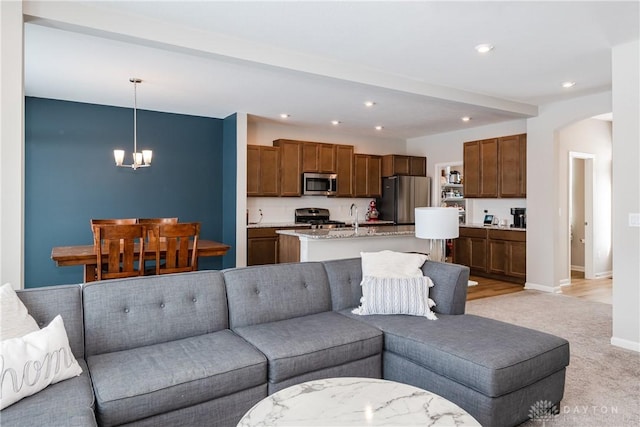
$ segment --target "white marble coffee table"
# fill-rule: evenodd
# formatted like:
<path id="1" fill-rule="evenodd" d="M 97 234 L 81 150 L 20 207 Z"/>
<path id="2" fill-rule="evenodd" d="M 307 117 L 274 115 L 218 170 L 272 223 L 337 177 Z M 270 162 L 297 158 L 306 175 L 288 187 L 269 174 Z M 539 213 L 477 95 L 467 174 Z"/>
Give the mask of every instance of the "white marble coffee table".
<path id="1" fill-rule="evenodd" d="M 290 426 L 474 426 L 481 426 L 476 420 L 457 405 L 437 395 L 415 387 L 391 381 L 366 378 L 331 378 L 302 383 L 282 390 L 262 400 L 246 413 L 239 423 L 237 427 Z"/>

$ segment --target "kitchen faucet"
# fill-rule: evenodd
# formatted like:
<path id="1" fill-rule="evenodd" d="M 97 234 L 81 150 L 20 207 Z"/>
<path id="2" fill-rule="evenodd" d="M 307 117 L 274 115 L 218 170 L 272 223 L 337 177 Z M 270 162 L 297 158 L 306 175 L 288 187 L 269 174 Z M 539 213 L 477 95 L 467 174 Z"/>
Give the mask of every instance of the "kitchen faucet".
<path id="1" fill-rule="evenodd" d="M 353 204 L 350 207 L 350 215 L 352 218 L 353 220 L 353 212 L 355 207 L 355 219 L 353 223 L 354 229 L 356 234 L 358 231 L 358 212 L 357 207 L 355 203 L 351 203 Z"/>

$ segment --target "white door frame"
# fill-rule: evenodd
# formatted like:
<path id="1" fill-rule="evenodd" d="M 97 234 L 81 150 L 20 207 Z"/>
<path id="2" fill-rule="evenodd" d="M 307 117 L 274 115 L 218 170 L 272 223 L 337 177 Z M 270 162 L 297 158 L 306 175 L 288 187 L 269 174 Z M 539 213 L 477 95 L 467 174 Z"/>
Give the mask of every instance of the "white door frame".
<path id="1" fill-rule="evenodd" d="M 595 185 L 594 166 L 595 154 L 569 151 L 568 164 L 569 178 L 567 181 L 568 190 L 567 207 L 567 212 L 570 213 L 572 204 L 572 193 L 573 159 L 581 159 L 585 160 L 584 167 L 584 189 L 585 193 L 584 198 L 585 204 L 584 208 L 585 220 L 585 272 L 585 279 L 595 279 L 595 273 L 594 228 L 594 207 L 593 205 Z M 567 259 L 566 263 L 568 271 L 567 277 L 571 278 L 571 232 L 568 233 L 567 255 Z M 569 213 L 568 218 L 567 230 L 571 230 L 571 216 Z"/>

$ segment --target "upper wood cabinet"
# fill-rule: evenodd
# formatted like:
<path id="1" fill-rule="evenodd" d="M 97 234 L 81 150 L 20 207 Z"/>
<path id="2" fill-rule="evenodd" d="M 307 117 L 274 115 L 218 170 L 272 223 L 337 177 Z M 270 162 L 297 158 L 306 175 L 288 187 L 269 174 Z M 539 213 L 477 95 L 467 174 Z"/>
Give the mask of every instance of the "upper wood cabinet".
<path id="1" fill-rule="evenodd" d="M 465 143 L 463 147 L 463 165 L 464 193 L 466 198 L 474 197 L 479 198 L 498 198 L 498 138 L 484 140 Z"/>
<path id="2" fill-rule="evenodd" d="M 280 192 L 280 185 L 279 172 L 280 168 L 279 157 L 279 147 L 265 146 L 247 145 L 247 196 L 278 196 Z"/>
<path id="3" fill-rule="evenodd" d="M 466 142 L 463 147 L 464 189 L 466 198 L 473 198 L 526 197 L 526 134 Z"/>
<path id="4" fill-rule="evenodd" d="M 526 197 L 526 134 L 512 136 L 499 138 L 499 179 L 500 197 L 509 198 L 509 197 L 518 198 Z"/>
<path id="5" fill-rule="evenodd" d="M 302 144 L 298 141 L 281 139 L 273 141 L 273 145 L 280 148 L 280 196 L 301 196 L 302 166 Z"/>
<path id="6" fill-rule="evenodd" d="M 337 184 L 337 190 L 336 197 L 353 197 L 353 185 L 354 163 L 354 147 L 349 145 L 336 145 L 336 162 Z"/>
<path id="7" fill-rule="evenodd" d="M 382 156 L 382 176 L 385 177 L 396 175 L 426 176 L 426 157 L 399 155 L 390 155 Z"/>
<path id="8" fill-rule="evenodd" d="M 332 144 L 309 142 L 302 142 L 302 172 L 332 173 L 336 173 L 336 146 Z"/>
<path id="9" fill-rule="evenodd" d="M 362 154 L 354 154 L 354 197 L 381 197 L 381 176 L 382 160 L 381 156 Z"/>

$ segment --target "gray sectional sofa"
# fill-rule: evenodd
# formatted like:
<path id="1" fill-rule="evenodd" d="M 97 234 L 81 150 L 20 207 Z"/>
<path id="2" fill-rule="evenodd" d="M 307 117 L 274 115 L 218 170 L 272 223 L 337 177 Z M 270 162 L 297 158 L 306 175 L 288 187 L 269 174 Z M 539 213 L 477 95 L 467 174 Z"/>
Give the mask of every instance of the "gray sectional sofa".
<path id="1" fill-rule="evenodd" d="M 339 376 L 377 377 L 407 383 L 435 392 L 459 405 L 485 426 L 510 426 L 527 420 L 531 406 L 540 401 L 559 403 L 564 393 L 565 369 L 569 362 L 569 343 L 559 337 L 464 313 L 469 269 L 461 266 L 427 261 L 421 269 L 436 285 L 429 291 L 439 320 L 400 315 L 357 316 L 350 311 L 360 303 L 362 274 L 360 258 L 316 263 L 283 264 L 108 281 L 25 290 L 18 293 L 33 317 L 43 326 L 59 313 L 63 317 L 72 349 L 84 371 L 81 376 L 54 385 L 1 411 L 0 422 L 3 426 L 48 425 L 205 425 L 234 426 L 248 409 L 270 393 L 307 380 Z"/>

